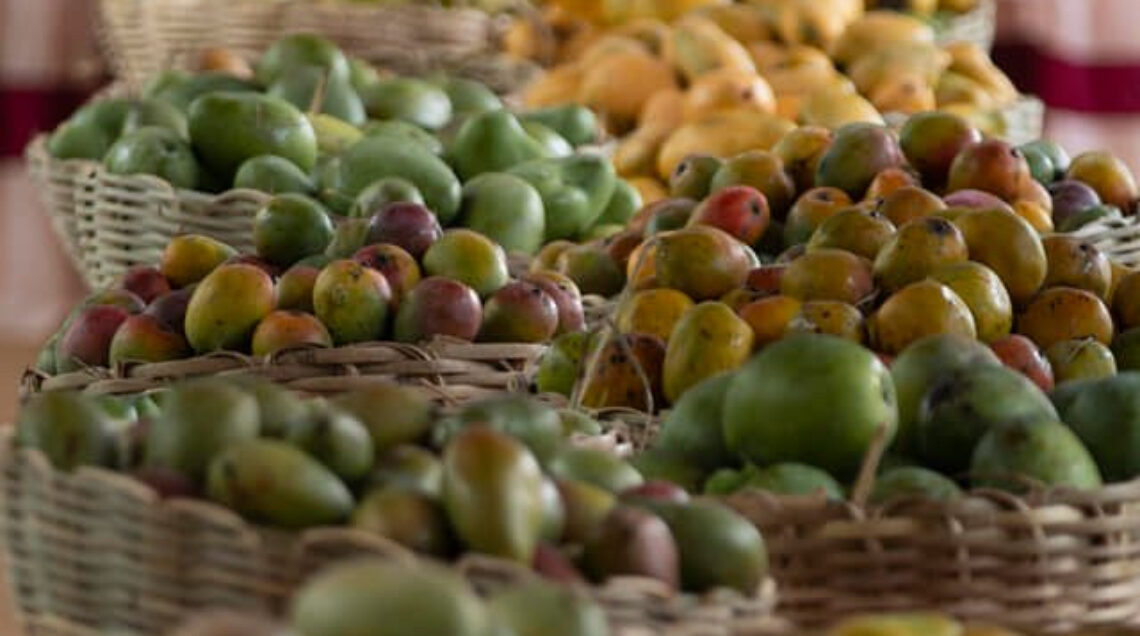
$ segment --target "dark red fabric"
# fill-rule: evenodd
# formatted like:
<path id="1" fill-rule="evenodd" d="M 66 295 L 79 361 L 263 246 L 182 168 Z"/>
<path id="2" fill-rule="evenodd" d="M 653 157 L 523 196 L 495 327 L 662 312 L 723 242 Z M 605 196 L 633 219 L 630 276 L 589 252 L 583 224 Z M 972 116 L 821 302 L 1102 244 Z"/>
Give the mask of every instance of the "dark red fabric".
<path id="1" fill-rule="evenodd" d="M 39 132 L 53 129 L 57 124 L 67 118 L 91 94 L 88 90 L 65 89 L 24 88 L 5 87 L 0 89 L 0 157 L 20 156 L 29 141 Z"/>
<path id="2" fill-rule="evenodd" d="M 995 47 L 993 55 L 995 60 L 1009 75 L 1023 92 L 1037 95 L 1049 106 L 1075 111 L 1099 114 L 1134 114 L 1140 111 L 1140 63 L 1083 63 L 1064 60 L 1029 45 L 1003 42 Z"/>

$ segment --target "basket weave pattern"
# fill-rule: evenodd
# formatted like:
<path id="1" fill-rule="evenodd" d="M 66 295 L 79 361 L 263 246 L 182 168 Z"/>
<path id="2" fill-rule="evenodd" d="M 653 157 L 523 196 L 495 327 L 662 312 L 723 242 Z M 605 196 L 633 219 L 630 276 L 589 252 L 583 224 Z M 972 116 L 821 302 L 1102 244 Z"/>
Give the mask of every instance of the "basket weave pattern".
<path id="1" fill-rule="evenodd" d="M 1066 490 L 1044 491 L 1021 497 L 998 491 L 979 490 L 955 502 L 903 501 L 871 511 L 846 503 L 774 497 L 757 491 L 728 497 L 729 504 L 752 520 L 765 534 L 773 575 L 780 587 L 780 615 L 800 624 L 818 625 L 854 612 L 934 608 L 971 620 L 986 620 L 1031 630 L 1052 630 L 1123 624 L 1140 618 L 1140 480 L 1084 492 Z"/>
<path id="2" fill-rule="evenodd" d="M 192 69 L 204 47 L 225 47 L 248 59 L 254 59 L 282 34 L 297 32 L 322 33 L 352 55 L 397 72 L 410 73 L 442 69 L 485 81 L 495 90 L 507 93 L 528 80 L 535 68 L 499 55 L 505 23 L 476 9 L 447 9 L 425 6 L 375 6 L 340 3 L 317 3 L 306 0 L 101 0 L 100 11 L 103 41 L 119 77 L 138 87 L 151 75 L 165 68 Z"/>
<path id="3" fill-rule="evenodd" d="M 280 613 L 295 588 L 311 574 L 336 561 L 366 555 L 413 563 L 418 557 L 383 538 L 345 528 L 314 529 L 299 534 L 255 528 L 227 510 L 210 503 L 186 500 L 160 500 L 154 491 L 128 477 L 102 469 L 81 468 L 70 475 L 53 469 L 39 452 L 14 449 L 10 436 L 0 437 L 0 470 L 4 488 L 2 533 L 17 605 L 30 624 L 43 623 L 42 634 L 80 636 L 83 632 L 67 627 L 67 622 L 93 630 L 115 629 L 148 636 L 160 634 L 203 607 Z M 727 636 L 770 625 L 775 591 L 769 580 L 754 597 L 715 593 L 703 598 L 676 595 L 650 579 L 616 579 L 591 590 L 615 626 L 648 630 L 640 633 L 676 636 Z M 455 566 L 484 594 L 538 576 L 522 566 L 484 557 L 468 557 Z"/>
<path id="4" fill-rule="evenodd" d="M 965 14 L 951 18 L 937 31 L 937 39 L 939 43 L 945 44 L 955 42 L 969 42 L 988 52 L 992 49 L 995 38 L 997 6 L 996 0 L 981 0 L 976 8 Z"/>

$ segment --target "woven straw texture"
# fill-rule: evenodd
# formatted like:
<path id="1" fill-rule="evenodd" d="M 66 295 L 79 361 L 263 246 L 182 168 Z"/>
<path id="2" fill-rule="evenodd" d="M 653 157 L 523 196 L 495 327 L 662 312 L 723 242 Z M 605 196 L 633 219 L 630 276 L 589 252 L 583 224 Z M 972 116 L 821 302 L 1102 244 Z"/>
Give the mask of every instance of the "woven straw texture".
<path id="1" fill-rule="evenodd" d="M 1074 236 L 1080 237 L 1093 244 L 1113 260 L 1128 267 L 1140 267 L 1140 218 L 1134 215 L 1123 218 L 1099 220 L 1089 224 L 1073 232 Z"/>
<path id="2" fill-rule="evenodd" d="M 1090 492 L 1055 490 L 1018 497 L 1003 492 L 978 490 L 955 502 L 901 501 L 884 508 L 869 509 L 845 503 L 773 497 L 757 492 L 734 495 L 727 501 L 763 530 L 781 595 L 781 615 L 800 624 L 815 625 L 855 612 L 936 607 L 965 619 L 997 621 L 1015 627 L 1052 630 L 1118 624 L 1140 618 L 1140 484 L 1139 480 Z"/>
<path id="3" fill-rule="evenodd" d="M 382 538 L 345 528 L 316 529 L 299 534 L 254 528 L 224 508 L 202 501 L 160 500 L 152 490 L 128 477 L 100 469 L 82 468 L 71 474 L 53 470 L 39 452 L 14 449 L 9 434 L 0 439 L 0 468 L 4 487 L 2 533 L 16 602 L 25 618 L 50 616 L 92 629 L 149 635 L 160 634 L 201 608 L 221 608 L 280 613 L 290 594 L 307 576 L 336 561 L 366 554 L 411 563 L 418 557 Z M 718 592 L 702 598 L 676 595 L 650 579 L 616 579 L 592 591 L 615 626 L 642 628 L 646 633 L 685 636 L 748 634 L 748 625 L 768 625 L 776 589 L 768 580 L 753 598 Z M 482 594 L 537 576 L 518 565 L 484 557 L 472 557 L 456 565 Z M 37 632 L 73 636 L 63 629 Z"/>
<path id="4" fill-rule="evenodd" d="M 447 9 L 422 5 L 386 6 L 304 0 L 100 0 L 100 19 L 104 44 L 118 77 L 138 87 L 152 74 L 166 68 L 193 69 L 203 48 L 224 47 L 253 60 L 281 35 L 294 32 L 320 32 L 341 46 L 349 54 L 397 72 L 410 73 L 445 70 L 483 81 L 499 92 L 509 92 L 531 79 L 536 67 L 501 55 L 501 39 L 506 26 L 503 20 L 474 9 Z"/>
<path id="5" fill-rule="evenodd" d="M 292 390 L 307 394 L 333 394 L 363 388 L 377 383 L 392 382 L 421 385 L 446 400 L 465 400 L 503 391 L 516 392 L 527 390 L 529 376 L 545 349 L 546 345 L 474 343 L 441 337 L 419 346 L 390 342 L 374 342 L 329 349 L 309 348 L 286 350 L 261 358 L 230 352 L 221 352 L 184 360 L 144 364 L 126 364 L 116 368 L 94 368 L 50 377 L 33 371 L 26 372 L 21 389 L 24 398 L 40 391 L 63 390 L 82 390 L 103 394 L 131 394 L 161 388 L 179 380 L 205 376 L 250 375 L 266 378 Z"/>
<path id="6" fill-rule="evenodd" d="M 992 49 L 995 38 L 997 6 L 996 0 L 980 0 L 977 7 L 968 13 L 950 18 L 937 26 L 937 38 L 939 42 L 944 44 L 954 42 L 969 42 L 988 52 Z"/>

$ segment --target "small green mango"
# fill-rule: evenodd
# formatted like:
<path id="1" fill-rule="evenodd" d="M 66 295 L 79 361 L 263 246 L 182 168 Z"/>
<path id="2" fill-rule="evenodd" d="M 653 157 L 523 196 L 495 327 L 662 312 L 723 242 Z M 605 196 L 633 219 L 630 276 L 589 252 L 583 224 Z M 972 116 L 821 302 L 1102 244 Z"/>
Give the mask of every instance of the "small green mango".
<path id="1" fill-rule="evenodd" d="M 19 446 L 40 450 L 56 469 L 69 471 L 81 466 L 113 466 L 116 460 L 118 447 L 116 434 L 122 428 L 94 398 L 87 394 L 70 391 L 52 391 L 38 394 L 21 409 L 17 420 L 16 441 Z"/>

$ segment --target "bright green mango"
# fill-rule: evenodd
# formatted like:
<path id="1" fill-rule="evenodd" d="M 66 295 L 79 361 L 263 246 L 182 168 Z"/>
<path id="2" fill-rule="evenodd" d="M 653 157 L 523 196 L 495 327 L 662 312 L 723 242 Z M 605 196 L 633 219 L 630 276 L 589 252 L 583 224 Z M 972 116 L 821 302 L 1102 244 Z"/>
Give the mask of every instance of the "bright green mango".
<path id="1" fill-rule="evenodd" d="M 315 192 L 316 186 L 312 178 L 290 161 L 274 155 L 260 155 L 251 158 L 242 163 L 234 178 L 234 187 L 252 189 L 274 195 L 290 193 L 310 195 Z"/>
<path id="2" fill-rule="evenodd" d="M 1093 489 L 1102 486 L 1102 478 L 1097 465 L 1088 450 L 1074 432 L 1063 423 L 1050 419 L 1024 420 L 990 429 L 982 438 L 975 449 L 970 469 L 974 486 L 998 488 L 1016 492 L 1024 492 L 1034 483 L 1046 486 L 1064 486 L 1080 489 Z"/>
<path id="3" fill-rule="evenodd" d="M 522 126 L 529 136 L 540 144 L 544 149 L 546 157 L 564 157 L 572 155 L 574 150 L 570 143 L 552 129 L 539 122 L 523 121 Z"/>
<path id="4" fill-rule="evenodd" d="M 533 254 L 543 245 L 545 219 L 542 199 L 536 189 L 521 178 L 505 173 L 485 173 L 467 182 L 463 189 L 461 224 L 490 238 L 501 245 L 505 250 Z"/>
<path id="5" fill-rule="evenodd" d="M 350 124 L 359 126 L 365 123 L 367 119 L 363 101 L 353 88 L 348 79 L 326 77 L 327 70 L 318 67 L 307 66 L 292 71 L 282 76 L 269 87 L 266 94 L 284 99 L 302 111 L 315 111 L 333 116 Z M 318 100 L 317 90 L 323 91 Z"/>
<path id="6" fill-rule="evenodd" d="M 607 158 L 597 155 L 577 155 L 571 157 L 535 160 L 514 167 L 509 172 L 527 181 L 537 189 L 543 200 L 546 217 L 546 241 L 570 238 L 583 233 L 599 219 L 614 193 L 617 183 L 617 178 L 613 165 Z"/>
<path id="7" fill-rule="evenodd" d="M 305 67 L 317 67 L 328 74 L 330 80 L 349 80 L 351 70 L 348 59 L 340 49 L 331 41 L 318 35 L 307 33 L 298 33 L 285 36 L 275 41 L 260 57 L 255 68 L 256 79 L 263 86 L 269 86 L 282 77 L 295 72 Z"/>
<path id="8" fill-rule="evenodd" d="M 201 96 L 217 92 L 254 92 L 258 90 L 257 86 L 251 82 L 223 72 L 207 72 L 188 77 L 182 81 L 174 81 L 156 91 L 153 97 L 167 102 L 173 105 L 181 111 L 187 111 L 192 103 Z"/>
<path id="9" fill-rule="evenodd" d="M 730 464 L 732 457 L 726 447 L 721 423 L 725 396 L 733 377 L 732 373 L 723 373 L 702 381 L 686 391 L 664 417 L 654 448 L 690 463 L 694 466 L 707 471 Z"/>
<path id="10" fill-rule="evenodd" d="M 265 154 L 274 154 L 291 161 L 304 171 L 313 170 L 317 156 L 317 143 L 315 131 L 303 113 L 289 103 L 277 98 L 253 93 L 224 92 L 205 95 L 194 101 L 189 110 L 190 135 L 195 151 L 205 167 L 219 177 L 231 179 L 240 165 L 249 158 Z"/>
<path id="11" fill-rule="evenodd" d="M 439 87 L 415 78 L 396 77 L 381 80 L 367 88 L 362 95 L 369 116 L 375 119 L 386 120 L 401 120 L 429 130 L 436 130 L 446 125 L 452 117 L 452 104 L 445 91 Z"/>
<path id="12" fill-rule="evenodd" d="M 421 193 L 426 204 L 437 216 L 441 224 L 447 224 L 453 220 L 459 210 L 462 191 L 458 178 L 442 160 L 418 146 L 394 143 L 390 138 L 382 137 L 367 137 L 348 149 L 341 156 L 332 187 L 336 194 L 336 200 L 347 199 L 342 211 L 347 211 L 358 194 L 381 178 L 388 177 L 401 177 L 413 183 Z"/>
<path id="13" fill-rule="evenodd" d="M 1050 394 L 1063 422 L 1069 425 L 1094 456 L 1105 478 L 1111 481 L 1126 481 L 1140 474 L 1140 372 L 1126 371 L 1112 377 L 1071 382 L 1059 386 Z"/>
<path id="14" fill-rule="evenodd" d="M 68 121 L 58 127 L 48 139 L 46 148 L 50 156 L 60 160 L 75 159 L 84 159 L 94 161 L 101 161 L 114 141 L 113 136 L 92 123 L 79 123 Z"/>
<path id="15" fill-rule="evenodd" d="M 366 137 L 386 137 L 392 139 L 394 143 L 415 143 L 435 155 L 442 155 L 444 148 L 442 142 L 432 134 L 413 124 L 399 120 L 391 120 L 387 121 L 371 121 L 362 129 Z"/>
<path id="16" fill-rule="evenodd" d="M 599 125 L 596 115 L 588 108 L 575 104 L 566 104 L 529 111 L 518 115 L 523 122 L 531 121 L 540 123 L 552 129 L 574 146 L 580 146 L 595 141 L 599 135 Z"/>
<path id="17" fill-rule="evenodd" d="M 162 100 L 143 98 L 132 103 L 123 121 L 121 134 L 125 135 L 144 127 L 156 126 L 168 129 L 177 134 L 180 139 L 189 140 L 188 122 L 185 114 L 170 103 Z"/>
<path id="18" fill-rule="evenodd" d="M 116 458 L 116 422 L 94 398 L 87 394 L 69 391 L 52 391 L 39 394 L 20 410 L 16 431 L 16 439 L 19 446 L 37 449 L 43 453 L 53 466 L 61 470 L 71 470 L 83 465 L 112 467 Z"/>
<path id="19" fill-rule="evenodd" d="M 458 173 L 465 181 L 486 172 L 504 171 L 522 163 L 548 156 L 543 145 L 530 136 L 515 116 L 506 110 L 496 110 L 480 113 L 469 117 L 456 133 L 449 150 L 449 156 Z"/>
<path id="20" fill-rule="evenodd" d="M 485 85 L 477 81 L 465 78 L 444 75 L 439 77 L 433 78 L 429 81 L 443 89 L 451 102 L 453 112 L 457 114 L 471 114 L 504 108 L 502 100 Z"/>
<path id="21" fill-rule="evenodd" d="M 626 226 L 635 214 L 642 208 L 643 202 L 639 191 L 623 179 L 618 179 L 613 193 L 602 214 L 595 222 L 594 227 L 605 226 Z"/>
<path id="22" fill-rule="evenodd" d="M 112 145 L 105 155 L 103 164 L 108 173 L 122 175 L 145 174 L 156 176 L 168 182 L 176 188 L 194 190 L 199 182 L 199 167 L 191 147 L 174 130 L 155 126 L 148 126 L 124 135 Z"/>

